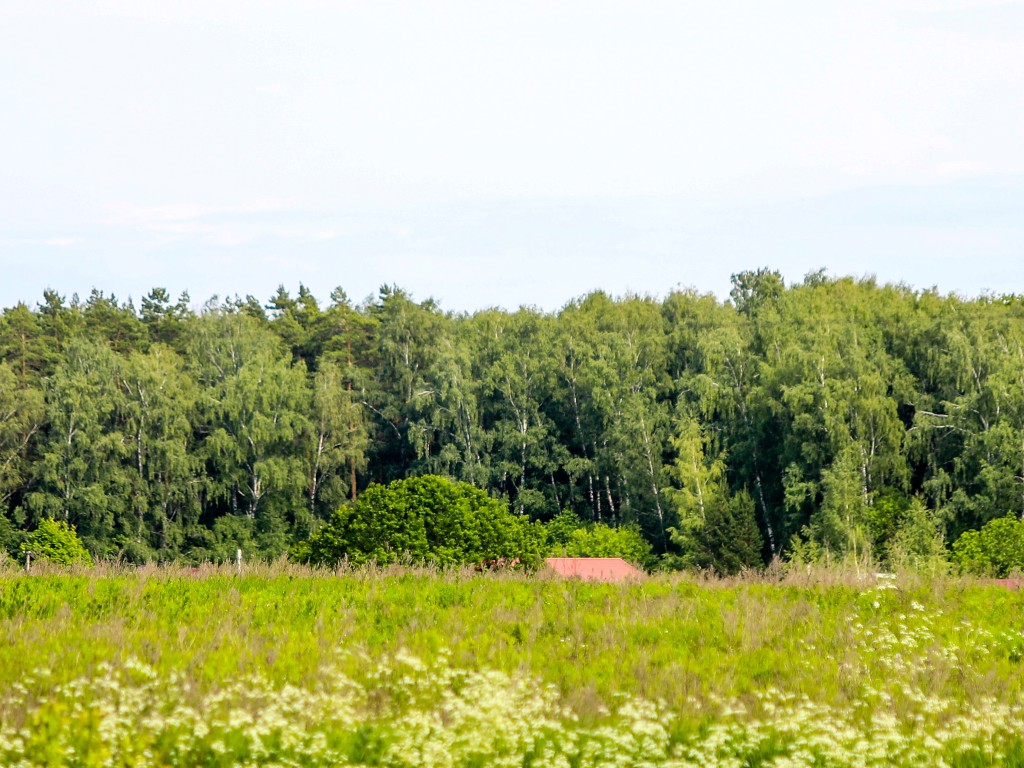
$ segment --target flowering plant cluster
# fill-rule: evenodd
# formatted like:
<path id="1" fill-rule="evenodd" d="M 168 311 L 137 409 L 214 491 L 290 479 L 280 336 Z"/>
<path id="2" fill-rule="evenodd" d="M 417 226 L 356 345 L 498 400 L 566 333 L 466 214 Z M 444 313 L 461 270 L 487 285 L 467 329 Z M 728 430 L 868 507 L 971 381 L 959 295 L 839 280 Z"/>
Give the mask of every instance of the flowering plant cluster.
<path id="1" fill-rule="evenodd" d="M 181 674 L 162 675 L 134 658 L 119 666 L 100 665 L 96 674 L 53 686 L 45 669 L 27 675 L 0 698 L 0 763 L 9 766 L 290 766 L 375 765 L 405 767 L 507 766 L 511 767 L 654 766 L 776 766 L 997 766 L 1024 756 L 1024 708 L 985 697 L 968 708 L 955 700 L 922 694 L 911 682 L 932 653 L 972 653 L 970 641 L 962 648 L 935 649 L 926 624 L 912 628 L 906 623 L 879 636 L 856 629 L 862 647 L 876 643 L 878 662 L 886 665 L 898 648 L 902 662 L 888 665 L 891 683 L 876 689 L 865 685 L 855 706 L 843 709 L 769 686 L 748 699 L 690 698 L 686 712 L 634 696 L 618 695 L 612 704 L 583 719 L 566 704 L 557 688 L 533 676 L 457 668 L 443 651 L 431 664 L 403 652 L 373 666 L 367 659 L 364 679 L 357 681 L 328 666 L 314 687 L 276 686 L 260 675 L 226 682 L 202 694 Z"/>

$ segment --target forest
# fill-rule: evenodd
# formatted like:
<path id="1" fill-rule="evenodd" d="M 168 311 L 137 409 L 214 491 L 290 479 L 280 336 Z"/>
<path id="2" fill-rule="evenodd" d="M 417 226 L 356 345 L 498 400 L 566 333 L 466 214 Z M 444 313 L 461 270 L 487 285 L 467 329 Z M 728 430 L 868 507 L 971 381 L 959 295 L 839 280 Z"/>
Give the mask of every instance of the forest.
<path id="1" fill-rule="evenodd" d="M 962 535 L 998 518 L 1024 517 L 1024 298 L 1015 295 L 968 297 L 815 272 L 788 287 L 778 272 L 762 269 L 734 274 L 729 299 L 678 289 L 661 298 L 593 292 L 552 313 L 530 308 L 452 312 L 391 285 L 359 304 L 336 288 L 325 306 L 302 284 L 294 296 L 282 286 L 270 299 L 215 297 L 202 306 L 155 288 L 137 305 L 95 289 L 84 299 L 47 290 L 38 304 L 9 307 L 0 315 L 0 546 L 12 553 L 44 518 L 72 523 L 92 556 L 132 562 L 230 561 L 239 547 L 251 558 L 271 560 L 303 541 L 372 484 L 431 474 L 469 483 L 531 520 L 549 521 L 567 510 L 584 523 L 639 527 L 661 567 L 707 566 L 727 571 L 780 558 L 864 557 L 884 561 L 939 556 Z"/>

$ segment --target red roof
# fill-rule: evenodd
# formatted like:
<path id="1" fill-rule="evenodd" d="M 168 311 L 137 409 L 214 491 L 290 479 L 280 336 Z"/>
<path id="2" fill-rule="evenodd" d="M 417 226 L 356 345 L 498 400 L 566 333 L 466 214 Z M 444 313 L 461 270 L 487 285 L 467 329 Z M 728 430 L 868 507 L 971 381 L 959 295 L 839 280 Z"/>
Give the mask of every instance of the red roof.
<path id="1" fill-rule="evenodd" d="M 1017 578 L 1005 578 L 1001 579 L 991 579 L 987 582 L 997 585 L 1003 586 L 1009 589 L 1019 590 L 1024 582 L 1024 580 Z"/>
<path id="2" fill-rule="evenodd" d="M 640 578 L 643 574 L 636 568 L 620 558 L 567 558 L 554 557 L 545 559 L 546 564 L 558 574 L 565 578 L 576 578 L 595 581 L 614 582 Z"/>

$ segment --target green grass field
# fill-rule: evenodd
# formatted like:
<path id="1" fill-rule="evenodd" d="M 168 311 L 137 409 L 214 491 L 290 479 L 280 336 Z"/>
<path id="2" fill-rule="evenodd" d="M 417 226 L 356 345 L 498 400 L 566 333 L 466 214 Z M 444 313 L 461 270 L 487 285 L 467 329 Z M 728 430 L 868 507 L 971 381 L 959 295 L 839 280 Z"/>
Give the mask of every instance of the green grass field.
<path id="1" fill-rule="evenodd" d="M 622 586 L 565 582 L 539 576 L 368 570 L 333 574 L 278 566 L 248 569 L 241 577 L 226 569 L 170 570 L 0 573 L 0 765 L 240 765 L 536 766 L 643 765 L 712 766 L 1024 765 L 1024 595 L 998 586 L 907 576 L 881 583 L 833 571 L 724 581 L 672 576 Z"/>

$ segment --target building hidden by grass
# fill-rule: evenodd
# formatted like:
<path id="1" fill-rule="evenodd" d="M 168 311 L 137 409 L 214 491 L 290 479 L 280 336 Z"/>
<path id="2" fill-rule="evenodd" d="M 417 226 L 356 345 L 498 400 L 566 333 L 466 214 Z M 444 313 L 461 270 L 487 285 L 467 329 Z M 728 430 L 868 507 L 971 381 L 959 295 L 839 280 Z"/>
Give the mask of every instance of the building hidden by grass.
<path id="1" fill-rule="evenodd" d="M 613 582 L 621 582 L 629 580 L 637 580 L 643 577 L 643 573 L 638 569 L 621 558 L 615 557 L 548 557 L 544 562 L 546 569 L 564 578 L 573 578 L 588 581 Z"/>

